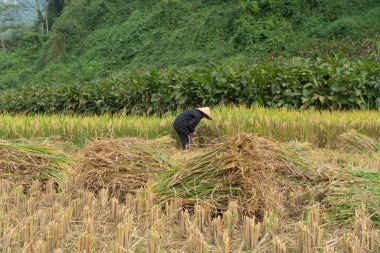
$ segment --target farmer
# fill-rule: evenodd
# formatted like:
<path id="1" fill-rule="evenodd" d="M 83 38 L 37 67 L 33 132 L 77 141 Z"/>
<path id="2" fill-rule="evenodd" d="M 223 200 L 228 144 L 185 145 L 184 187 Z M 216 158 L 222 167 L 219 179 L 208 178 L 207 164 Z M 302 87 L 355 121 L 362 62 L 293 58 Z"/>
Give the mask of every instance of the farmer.
<path id="1" fill-rule="evenodd" d="M 203 108 L 199 108 L 191 110 L 187 110 L 180 114 L 175 120 L 173 125 L 181 140 L 183 149 L 189 149 L 190 147 L 191 141 L 191 137 L 192 137 L 196 136 L 195 129 L 198 124 L 201 120 L 204 117 L 210 120 L 212 119 L 211 114 L 210 108 L 209 107 L 205 107 Z"/>

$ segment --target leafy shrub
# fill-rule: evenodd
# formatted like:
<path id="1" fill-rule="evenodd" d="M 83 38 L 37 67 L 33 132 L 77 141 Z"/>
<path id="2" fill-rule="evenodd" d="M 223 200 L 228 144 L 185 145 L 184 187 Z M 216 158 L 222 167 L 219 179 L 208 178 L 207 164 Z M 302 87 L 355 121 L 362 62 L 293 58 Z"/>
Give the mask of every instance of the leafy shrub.
<path id="1" fill-rule="evenodd" d="M 13 113 L 46 113 L 113 114 L 117 113 L 128 114 L 160 114 L 174 110 L 205 105 L 210 106 L 235 104 L 240 105 L 258 105 L 269 107 L 332 109 L 373 109 L 380 108 L 380 60 L 377 54 L 368 59 L 349 60 L 341 55 L 329 58 L 313 60 L 305 59 L 297 59 L 287 62 L 235 67 L 218 65 L 207 67 L 195 67 L 179 69 L 153 70 L 135 72 L 128 75 L 116 76 L 97 82 L 61 85 L 35 85 L 31 87 L 23 87 L 3 92 L 0 96 L 0 108 L 2 112 Z"/>

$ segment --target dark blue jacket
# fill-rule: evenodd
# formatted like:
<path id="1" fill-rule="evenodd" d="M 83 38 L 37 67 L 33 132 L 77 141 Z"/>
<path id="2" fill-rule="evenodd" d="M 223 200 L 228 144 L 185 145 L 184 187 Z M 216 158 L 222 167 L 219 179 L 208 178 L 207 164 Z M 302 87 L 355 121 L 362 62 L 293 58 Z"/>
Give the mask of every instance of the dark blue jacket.
<path id="1" fill-rule="evenodd" d="M 202 112 L 199 111 L 195 109 L 191 110 L 187 110 L 180 114 L 175 120 L 173 125 L 176 130 L 183 133 L 188 134 L 190 134 L 194 132 L 196 127 L 202 118 L 203 116 Z"/>

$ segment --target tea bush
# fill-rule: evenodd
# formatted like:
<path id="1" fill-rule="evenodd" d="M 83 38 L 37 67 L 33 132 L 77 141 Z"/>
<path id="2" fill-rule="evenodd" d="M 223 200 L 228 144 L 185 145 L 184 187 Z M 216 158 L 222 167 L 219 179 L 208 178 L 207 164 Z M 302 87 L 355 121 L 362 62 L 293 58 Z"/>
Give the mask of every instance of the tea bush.
<path id="1" fill-rule="evenodd" d="M 11 89 L 0 94 L 0 111 L 8 113 L 26 113 L 31 114 L 42 113 L 49 114 L 58 113 L 91 114 L 141 114 L 145 115 L 160 114 L 171 111 L 200 106 L 236 105 L 295 108 L 305 109 L 310 108 L 331 110 L 336 109 L 344 110 L 355 109 L 378 109 L 380 105 L 380 59 L 377 54 L 367 59 L 350 60 L 339 54 L 333 57 L 313 60 L 300 58 L 289 61 L 236 67 L 219 65 L 158 70 L 153 69 L 146 71 L 132 72 L 115 76 L 101 81 L 76 84 L 36 85 Z"/>

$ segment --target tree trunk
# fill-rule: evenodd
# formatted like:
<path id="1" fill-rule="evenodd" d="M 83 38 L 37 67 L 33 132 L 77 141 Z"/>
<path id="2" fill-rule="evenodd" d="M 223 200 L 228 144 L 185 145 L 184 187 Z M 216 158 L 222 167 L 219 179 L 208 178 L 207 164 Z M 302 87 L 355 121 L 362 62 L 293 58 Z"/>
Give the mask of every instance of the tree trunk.
<path id="1" fill-rule="evenodd" d="M 3 38 L 1 38 L 1 42 L 4 53 L 6 52 L 6 48 L 5 43 Z"/>
<path id="2" fill-rule="evenodd" d="M 46 12 L 45 18 L 46 32 L 47 35 L 49 32 L 49 26 L 47 13 Z"/>
<path id="3" fill-rule="evenodd" d="M 47 0 L 45 8 L 45 20 L 46 30 L 46 34 L 50 33 L 49 32 L 49 26 L 48 15 L 49 1 Z"/>

